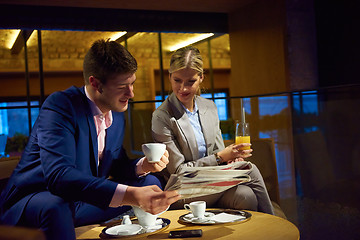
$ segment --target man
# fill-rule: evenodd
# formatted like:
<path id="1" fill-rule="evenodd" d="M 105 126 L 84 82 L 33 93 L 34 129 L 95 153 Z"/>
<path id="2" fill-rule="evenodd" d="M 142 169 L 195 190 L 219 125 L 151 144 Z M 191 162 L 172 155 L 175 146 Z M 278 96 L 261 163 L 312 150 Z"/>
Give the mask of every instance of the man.
<path id="1" fill-rule="evenodd" d="M 3 224 L 41 228 L 48 239 L 75 239 L 74 227 L 107 220 L 119 215 L 129 209 L 129 205 L 139 206 L 145 210 L 154 214 L 164 210 L 172 203 L 180 199 L 176 191 L 164 192 L 159 188 L 160 182 L 156 177 L 147 173 L 162 171 L 168 162 L 168 152 L 163 155 L 160 162 L 150 164 L 145 157 L 134 161 L 128 158 L 122 146 L 125 127 L 124 112 L 128 106 L 128 100 L 134 96 L 133 88 L 136 77 L 137 63 L 131 54 L 121 45 L 113 41 L 98 40 L 91 47 L 84 59 L 84 71 L 85 86 L 81 88 L 72 87 L 64 91 L 54 93 L 47 98 L 40 111 L 22 158 L 13 173 L 6 188 L 2 193 L 0 202 L 1 220 Z"/>

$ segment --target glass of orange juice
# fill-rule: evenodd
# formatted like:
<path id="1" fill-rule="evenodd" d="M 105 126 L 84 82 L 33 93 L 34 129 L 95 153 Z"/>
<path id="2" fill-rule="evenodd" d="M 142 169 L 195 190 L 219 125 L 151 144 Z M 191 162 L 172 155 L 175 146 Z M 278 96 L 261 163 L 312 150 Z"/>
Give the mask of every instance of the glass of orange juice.
<path id="1" fill-rule="evenodd" d="M 249 123 L 241 122 L 237 121 L 236 124 L 236 132 L 235 137 L 236 135 L 235 144 L 238 145 L 236 144 L 246 143 L 250 143 L 250 138 Z M 246 147 L 239 148 L 239 150 L 246 150 L 250 149 L 250 146 L 246 146 Z"/>

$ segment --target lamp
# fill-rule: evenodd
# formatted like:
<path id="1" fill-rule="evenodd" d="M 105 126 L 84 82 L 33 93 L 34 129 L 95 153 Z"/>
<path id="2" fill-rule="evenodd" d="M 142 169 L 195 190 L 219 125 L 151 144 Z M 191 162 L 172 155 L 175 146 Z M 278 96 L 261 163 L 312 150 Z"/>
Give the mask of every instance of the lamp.
<path id="1" fill-rule="evenodd" d="M 20 32 L 18 32 L 18 34 L 11 48 L 11 54 L 19 54 L 22 49 L 24 46 L 24 41 L 26 42 L 30 37 L 34 30 L 20 30 Z"/>
<path id="2" fill-rule="evenodd" d="M 8 49 L 11 49 L 14 44 L 14 43 L 16 40 L 21 30 L 19 29 L 15 29 L 13 30 L 9 30 L 9 32 L 8 36 L 9 36 L 7 41 L 7 45 L 6 43 Z"/>
<path id="3" fill-rule="evenodd" d="M 126 34 L 128 33 L 125 31 L 121 31 L 123 32 L 117 32 L 109 39 L 112 41 L 116 41 L 117 40 Z"/>

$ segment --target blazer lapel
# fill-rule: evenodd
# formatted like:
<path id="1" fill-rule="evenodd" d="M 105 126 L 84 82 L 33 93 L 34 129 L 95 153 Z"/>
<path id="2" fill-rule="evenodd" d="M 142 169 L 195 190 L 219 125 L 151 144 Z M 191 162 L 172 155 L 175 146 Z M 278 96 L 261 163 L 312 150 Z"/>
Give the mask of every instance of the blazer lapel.
<path id="1" fill-rule="evenodd" d="M 92 145 L 94 158 L 93 161 L 95 161 L 96 171 L 96 177 L 98 174 L 98 167 L 97 169 L 98 163 L 98 152 L 97 135 L 96 128 L 95 126 L 94 119 L 91 113 L 88 116 L 88 122 L 90 129 L 90 138 Z"/>
<path id="2" fill-rule="evenodd" d="M 207 150 L 207 155 L 209 155 L 209 145 L 213 140 L 214 142 L 215 137 L 213 134 L 214 131 L 213 130 L 214 126 L 213 119 L 215 116 L 212 116 L 208 114 L 209 110 L 207 105 L 203 104 L 203 101 L 199 98 L 197 96 L 195 101 L 196 101 L 199 111 L 199 116 L 203 134 L 204 136 L 206 146 Z"/>
<path id="3" fill-rule="evenodd" d="M 94 159 L 90 160 L 95 162 L 91 163 L 91 166 L 95 166 L 94 170 L 92 171 L 96 173 L 96 177 L 98 174 L 98 153 L 97 134 L 93 116 L 91 112 L 91 110 L 89 104 L 88 104 L 85 106 L 87 110 L 86 111 L 87 119 L 89 127 L 90 133 L 90 137 L 89 141 L 91 142 L 92 146 Z M 86 99 L 86 104 L 88 100 L 85 94 L 84 89 L 85 88 L 81 88 L 81 91 L 84 95 Z"/>
<path id="4" fill-rule="evenodd" d="M 198 152 L 198 148 L 196 138 L 188 117 L 183 107 L 180 102 L 176 97 L 176 96 L 173 92 L 169 97 L 169 101 L 172 105 L 171 107 L 180 129 L 182 131 L 183 135 L 186 139 L 188 144 L 188 148 L 190 149 L 191 153 L 193 159 L 198 159 L 199 154 Z"/>

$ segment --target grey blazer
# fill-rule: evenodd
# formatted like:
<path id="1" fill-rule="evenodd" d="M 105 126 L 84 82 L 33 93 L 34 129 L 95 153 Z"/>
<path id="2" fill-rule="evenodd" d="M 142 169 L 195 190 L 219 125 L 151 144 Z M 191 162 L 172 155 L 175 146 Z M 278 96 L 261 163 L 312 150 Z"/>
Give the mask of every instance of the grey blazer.
<path id="1" fill-rule="evenodd" d="M 213 166 L 217 164 L 214 154 L 215 153 L 225 148 L 219 125 L 219 119 L 216 106 L 213 101 L 197 96 L 196 96 L 195 100 L 199 110 L 199 117 L 206 144 L 207 152 L 205 157 L 199 159 L 198 147 L 194 132 L 187 115 L 184 109 L 174 93 L 172 93 L 162 104 L 160 107 L 153 112 L 152 123 L 152 134 L 155 141 L 165 143 L 169 152 L 169 163 L 162 173 L 167 180 L 170 174 L 178 172 L 185 166 Z"/>

